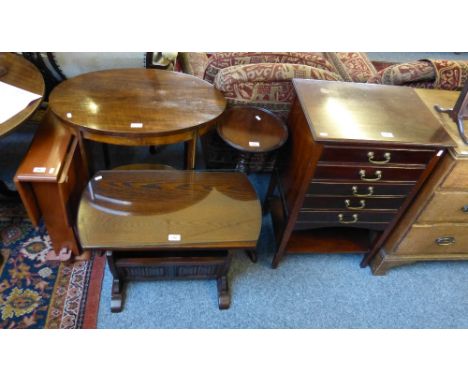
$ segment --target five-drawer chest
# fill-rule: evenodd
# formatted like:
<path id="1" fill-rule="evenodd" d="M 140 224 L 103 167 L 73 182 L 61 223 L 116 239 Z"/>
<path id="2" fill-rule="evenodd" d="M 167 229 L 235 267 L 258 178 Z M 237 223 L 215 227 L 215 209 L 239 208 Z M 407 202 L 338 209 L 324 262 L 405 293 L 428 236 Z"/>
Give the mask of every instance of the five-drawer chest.
<path id="1" fill-rule="evenodd" d="M 296 79 L 293 82 L 297 95 L 288 122 L 290 137 L 278 166 L 277 174 L 273 176 L 267 195 L 277 244 L 277 250 L 272 263 L 275 268 L 286 253 L 365 253 L 361 266 L 366 266 L 386 240 L 428 176 L 454 143 L 445 130 L 413 89 L 404 87 Z"/>
<path id="2" fill-rule="evenodd" d="M 372 261 L 371 265 L 374 274 L 384 274 L 389 268 L 418 261 L 437 260 L 468 260 L 468 147 L 459 137 L 456 125 L 447 114 L 440 114 L 433 109 L 436 104 L 446 108 L 452 107 L 457 100 L 458 92 L 439 90 L 417 89 L 417 94 L 444 126 L 457 145 L 449 149 L 447 154 L 425 183 L 415 200 L 405 213 L 395 230 L 391 233 L 383 246 Z"/>

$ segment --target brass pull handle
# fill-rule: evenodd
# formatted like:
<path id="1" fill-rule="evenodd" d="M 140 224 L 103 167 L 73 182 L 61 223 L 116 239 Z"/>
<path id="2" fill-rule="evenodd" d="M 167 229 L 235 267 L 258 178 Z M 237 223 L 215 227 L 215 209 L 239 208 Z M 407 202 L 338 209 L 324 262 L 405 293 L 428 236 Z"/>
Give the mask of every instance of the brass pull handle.
<path id="1" fill-rule="evenodd" d="M 390 162 L 391 158 L 391 153 L 388 152 L 384 153 L 384 158 L 386 159 L 381 161 L 377 160 L 374 160 L 374 152 L 368 152 L 367 154 L 369 162 L 375 164 L 386 164 Z"/>
<path id="2" fill-rule="evenodd" d="M 360 200 L 360 205 L 358 206 L 353 206 L 349 205 L 351 204 L 350 200 L 346 199 L 345 201 L 345 205 L 347 209 L 352 210 L 361 210 L 365 208 L 365 200 Z"/>
<path id="3" fill-rule="evenodd" d="M 382 177 L 382 171 L 379 170 L 375 171 L 375 178 L 366 178 L 366 172 L 363 168 L 359 171 L 360 179 L 364 181 L 369 181 L 369 182 L 373 181 L 377 181 L 381 179 Z"/>
<path id="4" fill-rule="evenodd" d="M 358 187 L 356 186 L 352 186 L 352 192 L 353 196 L 361 197 L 365 197 L 372 196 L 374 191 L 374 188 L 371 186 L 368 187 L 368 194 L 359 194 L 358 191 Z"/>
<path id="5" fill-rule="evenodd" d="M 462 212 L 467 213 L 468 213 L 468 205 L 466 205 L 461 208 Z"/>
<path id="6" fill-rule="evenodd" d="M 344 216 L 343 214 L 339 214 L 338 217 L 340 223 L 343 224 L 349 224 L 356 223 L 358 220 L 358 214 L 352 214 L 353 220 L 347 221 L 344 220 Z"/>
<path id="7" fill-rule="evenodd" d="M 455 238 L 451 236 L 442 236 L 444 237 L 440 237 L 435 240 L 435 243 L 440 246 L 444 246 L 453 245 L 455 242 Z"/>

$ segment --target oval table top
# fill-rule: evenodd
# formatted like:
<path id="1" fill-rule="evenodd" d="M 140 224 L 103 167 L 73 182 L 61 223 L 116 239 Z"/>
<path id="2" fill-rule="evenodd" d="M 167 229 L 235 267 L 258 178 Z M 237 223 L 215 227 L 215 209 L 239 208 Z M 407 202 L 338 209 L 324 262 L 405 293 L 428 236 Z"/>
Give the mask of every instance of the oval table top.
<path id="1" fill-rule="evenodd" d="M 0 137 L 10 132 L 31 116 L 41 103 L 45 90 L 45 84 L 42 76 L 39 70 L 31 63 L 23 57 L 14 53 L 0 53 L 0 66 L 3 70 L 0 69 L 3 73 L 0 77 L 0 81 L 42 96 L 40 98 L 30 103 L 27 107 L 17 114 L 0 125 Z"/>
<path id="2" fill-rule="evenodd" d="M 107 70 L 83 74 L 63 82 L 54 89 L 49 98 L 52 111 L 60 118 L 79 128 L 83 128 L 95 134 L 131 137 L 144 136 L 161 136 L 175 134 L 210 124 L 222 114 L 226 106 L 226 101 L 223 95 L 209 83 L 193 76 L 177 72 L 159 70 L 155 69 L 134 68 Z"/>

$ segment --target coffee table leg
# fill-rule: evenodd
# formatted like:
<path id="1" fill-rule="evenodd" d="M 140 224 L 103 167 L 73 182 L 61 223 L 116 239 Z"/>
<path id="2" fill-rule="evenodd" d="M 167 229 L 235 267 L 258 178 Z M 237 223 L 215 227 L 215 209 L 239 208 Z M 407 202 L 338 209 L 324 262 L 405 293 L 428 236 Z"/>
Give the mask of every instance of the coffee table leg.
<path id="1" fill-rule="evenodd" d="M 190 140 L 185 142 L 185 169 L 190 170 L 191 170 L 195 169 L 196 155 L 197 140 L 198 134 L 194 134 L 194 137 Z"/>
<path id="2" fill-rule="evenodd" d="M 106 256 L 110 271 L 113 277 L 111 293 L 111 313 L 122 312 L 123 300 L 123 296 L 122 291 L 123 283 L 118 274 L 115 264 L 115 260 L 112 251 L 106 251 Z"/>
<path id="3" fill-rule="evenodd" d="M 229 290 L 227 276 L 222 276 L 217 278 L 218 300 L 219 309 L 229 309 L 231 300 Z"/>
<path id="4" fill-rule="evenodd" d="M 256 250 L 246 250 L 246 253 L 247 255 L 253 263 L 257 263 L 258 260 Z"/>

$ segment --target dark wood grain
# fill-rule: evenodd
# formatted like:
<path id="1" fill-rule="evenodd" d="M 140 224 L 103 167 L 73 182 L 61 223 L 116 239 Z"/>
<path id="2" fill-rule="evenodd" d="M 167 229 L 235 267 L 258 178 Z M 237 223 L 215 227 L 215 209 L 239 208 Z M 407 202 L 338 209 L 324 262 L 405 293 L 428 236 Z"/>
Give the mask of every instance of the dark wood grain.
<path id="1" fill-rule="evenodd" d="M 266 152 L 274 150 L 282 146 L 287 139 L 288 135 L 288 131 L 286 126 L 282 120 L 268 110 L 254 107 L 232 107 L 226 111 L 218 128 L 218 132 L 221 138 L 229 145 L 241 151 L 254 152 Z M 258 143 L 258 146 L 250 144 L 252 142 Z"/>
<path id="2" fill-rule="evenodd" d="M 79 128 L 101 136 L 113 136 L 131 139 L 145 137 L 168 136 L 194 130 L 210 124 L 220 116 L 226 107 L 226 101 L 220 92 L 210 84 L 198 78 L 177 72 L 137 68 L 139 69 L 126 69 L 108 70 L 84 74 L 65 81 L 55 88 L 50 96 L 50 105 L 54 113 L 60 118 Z M 131 128 L 131 123 L 142 123 L 142 128 Z"/>
<path id="3" fill-rule="evenodd" d="M 381 145 L 385 142 L 423 146 L 454 146 L 453 140 L 448 136 L 440 122 L 432 116 L 430 111 L 419 98 L 414 89 L 406 87 L 382 85 L 299 79 L 293 79 L 297 94 L 311 129 L 314 139 L 318 142 L 340 141 L 345 142 L 376 142 Z"/>
<path id="4" fill-rule="evenodd" d="M 142 171 L 102 171 L 93 177 L 83 195 L 78 214 L 78 230 L 83 248 L 118 249 L 171 248 L 254 248 L 259 234 L 261 218 L 260 206 L 255 192 L 244 174 L 233 173 L 140 170 Z M 181 239 L 177 241 L 168 241 L 168 235 L 180 235 Z"/>
<path id="5" fill-rule="evenodd" d="M 4 70 L 4 74 L 0 77 L 0 81 L 42 96 L 41 98 L 40 98 L 32 102 L 23 110 L 11 118 L 0 125 L 0 137 L 10 132 L 28 118 L 39 106 L 41 104 L 45 89 L 44 79 L 38 69 L 31 63 L 19 55 L 14 53 L 0 53 L 0 65 Z"/>
<path id="6" fill-rule="evenodd" d="M 304 252 L 317 251 L 332 252 L 325 239 L 331 237 L 323 227 L 335 232 L 335 228 L 342 226 L 344 231 L 353 227 L 366 228 L 370 238 L 361 266 L 367 265 L 393 229 L 438 161 L 444 156 L 446 147 L 454 144 L 441 125 L 411 89 L 397 89 L 384 86 L 301 80 L 293 80 L 298 97 L 292 108 L 288 123 L 290 137 L 286 148 L 284 165 L 279 168 L 278 177 L 273 179 L 269 189 L 269 197 L 277 191 L 276 197 L 271 198 L 273 226 L 278 247 L 272 263 L 275 268 L 283 256 L 294 248 L 300 248 Z M 350 250 L 363 247 L 354 242 L 352 233 L 336 247 L 336 253 L 348 251 L 343 245 L 348 244 Z M 350 207 L 360 208 L 362 202 L 366 203 L 363 209 L 353 210 L 335 202 L 344 203 L 347 198 Z M 311 246 L 308 251 L 307 244 L 297 244 L 310 234 L 312 239 L 303 241 Z M 296 243 L 292 248 L 290 242 Z"/>

